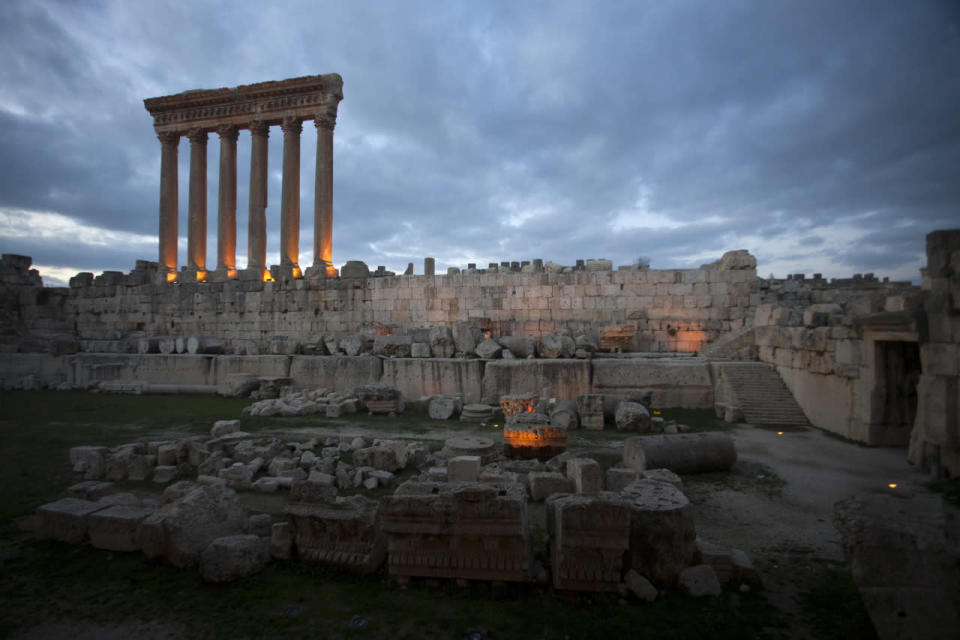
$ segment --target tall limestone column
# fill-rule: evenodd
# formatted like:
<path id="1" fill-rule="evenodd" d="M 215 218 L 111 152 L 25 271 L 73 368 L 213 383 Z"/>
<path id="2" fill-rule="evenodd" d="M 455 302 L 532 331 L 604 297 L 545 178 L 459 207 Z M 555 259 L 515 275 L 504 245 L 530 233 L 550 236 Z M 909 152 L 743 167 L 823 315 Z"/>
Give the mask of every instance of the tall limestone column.
<path id="1" fill-rule="evenodd" d="M 316 276 L 336 277 L 337 272 L 332 263 L 333 186 L 333 133 L 336 117 L 336 112 L 317 115 L 314 120 L 317 131 L 317 142 L 314 211 L 314 262 L 307 275 Z"/>
<path id="2" fill-rule="evenodd" d="M 299 178 L 300 168 L 300 136 L 303 125 L 297 117 L 284 117 L 281 127 L 284 133 L 281 204 L 281 262 L 279 274 L 285 277 L 299 278 L 301 274 L 298 262 L 299 252 L 300 198 Z"/>
<path id="3" fill-rule="evenodd" d="M 266 222 L 268 147 L 269 125 L 262 121 L 252 121 L 249 126 L 251 134 L 251 159 L 248 218 L 248 251 L 247 268 L 244 274 L 244 279 L 262 280 L 267 272 L 266 267 Z"/>
<path id="4" fill-rule="evenodd" d="M 217 130 L 220 140 L 219 190 L 218 195 L 218 243 L 216 280 L 236 278 L 236 231 L 237 185 L 237 150 L 238 128 L 233 125 L 222 125 Z"/>
<path id="5" fill-rule="evenodd" d="M 178 147 L 180 135 L 174 132 L 157 133 L 161 146 L 161 169 L 159 215 L 159 276 L 161 282 L 175 282 L 177 277 L 178 231 Z"/>
<path id="6" fill-rule="evenodd" d="M 189 185 L 188 236 L 188 256 L 187 273 L 202 281 L 206 276 L 206 242 L 207 212 L 206 208 L 207 168 L 207 131 L 196 128 L 189 131 L 188 136 L 191 142 L 191 151 Z"/>

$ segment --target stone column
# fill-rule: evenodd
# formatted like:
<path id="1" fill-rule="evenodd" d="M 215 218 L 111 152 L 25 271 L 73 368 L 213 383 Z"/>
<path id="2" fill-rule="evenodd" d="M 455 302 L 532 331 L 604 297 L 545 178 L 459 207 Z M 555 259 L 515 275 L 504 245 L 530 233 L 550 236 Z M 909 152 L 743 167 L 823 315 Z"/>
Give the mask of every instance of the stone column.
<path id="1" fill-rule="evenodd" d="M 284 134 L 281 202 L 281 273 L 285 276 L 296 278 L 300 276 L 298 261 L 299 253 L 300 195 L 299 191 L 300 155 L 300 134 L 302 130 L 302 123 L 295 117 L 285 117 L 281 126 Z"/>
<path id="2" fill-rule="evenodd" d="M 191 142 L 190 172 L 189 181 L 188 238 L 188 258 L 187 271 L 196 275 L 201 280 L 205 277 L 206 263 L 206 234 L 207 220 L 206 216 L 207 158 L 207 131 L 197 128 L 189 131 L 188 136 Z"/>
<path id="3" fill-rule="evenodd" d="M 218 197 L 218 230 L 217 279 L 227 279 L 236 277 L 236 217 L 237 195 L 237 150 L 238 128 L 233 125 L 221 125 L 217 130 L 220 140 L 219 188 Z"/>
<path id="4" fill-rule="evenodd" d="M 315 116 L 314 122 L 317 130 L 317 142 L 314 211 L 314 260 L 309 275 L 334 277 L 338 274 L 332 263 L 333 186 L 333 131 L 335 124 L 335 115 L 324 114 Z"/>
<path id="5" fill-rule="evenodd" d="M 266 273 L 266 220 L 265 211 L 267 203 L 267 178 L 269 125 L 262 121 L 252 121 L 249 126 L 251 134 L 251 159 L 248 222 L 248 250 L 247 269 L 244 275 L 245 279 L 262 280 Z"/>
<path id="6" fill-rule="evenodd" d="M 180 135 L 174 132 L 157 133 L 161 144 L 161 169 L 159 215 L 159 276 L 162 282 L 175 282 L 177 273 L 178 235 L 178 148 Z"/>

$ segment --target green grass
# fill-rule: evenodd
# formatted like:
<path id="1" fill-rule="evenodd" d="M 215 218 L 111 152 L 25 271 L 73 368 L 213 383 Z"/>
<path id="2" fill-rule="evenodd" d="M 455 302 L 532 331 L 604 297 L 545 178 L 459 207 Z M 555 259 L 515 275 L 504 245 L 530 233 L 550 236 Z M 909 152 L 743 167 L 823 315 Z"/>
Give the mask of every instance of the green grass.
<path id="1" fill-rule="evenodd" d="M 632 638 L 738 638 L 777 637 L 787 634 L 789 619 L 769 604 L 762 591 L 695 600 L 671 593 L 650 605 L 620 602 L 616 594 L 564 594 L 532 585 L 511 585 L 499 588 L 481 583 L 462 588 L 447 582 L 431 589 L 415 582 L 406 590 L 392 584 L 384 571 L 366 578 L 321 570 L 298 563 L 274 563 L 260 574 L 227 586 L 204 585 L 196 571 L 172 569 L 135 554 L 121 554 L 33 539 L 17 531 L 13 519 L 33 512 L 37 506 L 63 496 L 75 479 L 68 462 L 69 447 L 86 444 L 110 445 L 208 433 L 212 421 L 238 417 L 248 401 L 198 396 L 133 396 L 62 392 L 0 392 L 0 483 L 0 594 L 0 637 L 52 620 L 84 620 L 108 626 L 130 621 L 156 621 L 184 629 L 190 637 L 285 638 L 462 638 L 471 630 L 482 630 L 487 638 L 591 638 L 616 634 Z M 242 428 L 253 433 L 291 433 L 298 437 L 309 431 L 409 433 L 414 437 L 434 431 L 476 433 L 485 428 L 460 422 L 435 422 L 419 413 L 395 419 L 357 415 L 331 420 L 323 418 L 242 418 Z M 809 593 L 810 610 L 855 629 L 863 621 L 849 614 L 850 589 L 841 579 L 828 576 Z M 705 480 L 771 489 L 775 479 L 756 478 L 764 469 L 738 466 L 731 480 L 718 477 Z M 624 436 L 609 428 L 597 436 L 597 445 Z M 152 483 L 126 484 L 123 489 L 150 490 Z M 354 615 L 366 617 L 365 626 L 350 626 Z M 543 527 L 535 523 L 533 534 L 542 545 Z M 530 518 L 542 518 L 542 506 L 533 505 Z M 695 419 L 675 417 L 688 425 Z M 840 587 L 847 591 L 830 600 Z"/>
<path id="2" fill-rule="evenodd" d="M 818 638 L 826 640 L 873 640 L 876 636 L 850 572 L 827 567 L 813 588 L 802 594 L 801 599 L 802 609 Z"/>

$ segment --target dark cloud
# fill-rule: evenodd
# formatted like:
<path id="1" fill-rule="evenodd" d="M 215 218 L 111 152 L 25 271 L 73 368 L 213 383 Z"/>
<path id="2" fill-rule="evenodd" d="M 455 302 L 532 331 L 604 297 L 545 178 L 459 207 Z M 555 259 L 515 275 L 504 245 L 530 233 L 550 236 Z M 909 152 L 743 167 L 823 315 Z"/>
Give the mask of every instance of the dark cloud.
<path id="1" fill-rule="evenodd" d="M 144 236 L 156 233 L 159 149 L 141 99 L 200 87 L 208 88 L 335 71 L 346 81 L 336 130 L 334 251 L 337 262 L 357 259 L 398 269 L 432 254 L 446 264 L 542 258 L 568 264 L 578 258 L 607 257 L 622 265 L 647 255 L 655 267 L 694 267 L 734 248 L 748 248 L 772 268 L 840 276 L 869 271 L 916 278 L 926 232 L 957 224 L 960 154 L 960 11 L 955 3 L 878 1 L 761 3 L 747 2 L 353 3 L 70 3 L 21 0 L 0 5 L 0 208 L 58 213 L 90 227 Z M 134 257 L 155 258 L 136 243 L 109 249 L 74 239 L 6 232 L 0 219 L 0 250 L 33 254 L 37 263 L 78 269 L 131 268 Z M 308 124 L 302 138 L 301 252 L 311 250 L 314 133 Z M 278 251 L 281 134 L 271 135 L 268 252 Z M 239 146 L 238 247 L 245 253 L 249 140 L 242 133 Z M 210 135 L 208 263 L 215 260 L 217 138 Z M 185 229 L 189 142 L 180 145 L 181 230 Z"/>

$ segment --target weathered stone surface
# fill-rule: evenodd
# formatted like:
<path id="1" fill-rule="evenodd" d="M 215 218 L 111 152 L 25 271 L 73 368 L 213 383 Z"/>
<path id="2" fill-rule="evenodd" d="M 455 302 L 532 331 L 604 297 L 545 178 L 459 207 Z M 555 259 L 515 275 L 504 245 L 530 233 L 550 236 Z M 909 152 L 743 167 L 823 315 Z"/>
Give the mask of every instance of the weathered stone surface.
<path id="1" fill-rule="evenodd" d="M 169 495 L 165 492 L 161 507 L 141 523 L 137 533 L 137 544 L 149 558 L 160 558 L 174 566 L 185 567 L 195 565 L 204 549 L 216 538 L 246 532 L 247 516 L 232 490 L 214 486 L 197 485 L 190 483 L 177 484 L 168 487 Z"/>
<path id="2" fill-rule="evenodd" d="M 482 334 L 479 328 L 472 323 L 466 322 L 456 322 L 452 328 L 452 335 L 456 348 L 456 352 L 465 356 L 475 355 L 475 349 L 477 344 L 482 338 Z"/>
<path id="3" fill-rule="evenodd" d="M 411 346 L 411 357 L 416 358 L 430 358 L 432 354 L 430 344 L 426 342 L 413 342 Z"/>
<path id="4" fill-rule="evenodd" d="M 615 494 L 602 492 L 589 495 L 555 495 L 547 499 L 547 526 L 552 564 L 553 588 L 563 590 L 618 591 L 624 555 L 630 545 L 630 504 Z"/>
<path id="5" fill-rule="evenodd" d="M 88 533 L 91 545 L 97 548 L 114 551 L 136 551 L 140 549 L 137 543 L 137 530 L 141 522 L 154 512 L 155 508 L 129 505 L 114 505 L 91 514 L 88 518 Z"/>
<path id="6" fill-rule="evenodd" d="M 678 579 L 679 586 L 689 595 L 693 597 L 718 596 L 722 593 L 721 585 L 712 567 L 708 565 L 703 564 L 689 567 L 680 572 Z"/>
<path id="7" fill-rule="evenodd" d="M 354 335 L 341 339 L 339 345 L 339 350 L 343 351 L 348 356 L 359 356 L 366 348 L 366 342 L 363 337 Z"/>
<path id="8" fill-rule="evenodd" d="M 918 493 L 911 496 L 876 494 L 858 495 L 835 505 L 834 524 L 840 535 L 845 554 L 850 560 L 853 577 L 880 640 L 899 638 L 945 639 L 955 636 L 960 624 L 960 511 L 936 494 Z"/>
<path id="9" fill-rule="evenodd" d="M 580 428 L 579 415 L 576 402 L 568 400 L 559 402 L 550 413 L 550 423 L 567 430 Z"/>
<path id="10" fill-rule="evenodd" d="M 573 480 L 561 473 L 553 472 L 533 471 L 528 474 L 527 479 L 530 496 L 531 500 L 538 501 L 545 500 L 551 496 L 558 493 L 574 493 L 576 488 Z"/>
<path id="11" fill-rule="evenodd" d="M 475 351 L 480 358 L 489 359 L 499 358 L 503 348 L 498 342 L 490 338 L 485 338 L 476 346 Z"/>
<path id="12" fill-rule="evenodd" d="M 647 602 L 652 602 L 658 597 L 658 591 L 649 580 L 640 575 L 635 570 L 630 569 L 624 577 L 624 583 L 630 592 L 640 600 Z"/>
<path id="13" fill-rule="evenodd" d="M 214 423 L 211 429 L 211 438 L 218 438 L 223 436 L 240 430 L 240 420 L 219 420 Z"/>
<path id="14" fill-rule="evenodd" d="M 532 338 L 520 336 L 502 336 L 497 338 L 498 343 L 502 345 L 505 349 L 509 349 L 514 356 L 523 359 L 536 357 L 536 341 Z"/>
<path id="15" fill-rule="evenodd" d="M 667 469 L 660 468 L 658 469 L 646 469 L 639 474 L 642 479 L 663 482 L 670 484 L 682 491 L 683 487 L 682 479 L 675 473 Z"/>
<path id="16" fill-rule="evenodd" d="M 532 578 L 533 559 L 527 523 L 527 506 L 523 487 L 517 484 L 499 485 L 476 483 L 443 484 L 406 482 L 391 496 L 381 500 L 382 527 L 388 538 L 390 575 L 397 577 L 409 576 L 527 582 Z"/>
<path id="17" fill-rule="evenodd" d="M 690 565 L 695 555 L 695 544 L 696 534 L 689 501 L 684 494 L 669 484 L 647 480 L 638 480 L 625 488 L 621 494 L 630 506 L 630 550 L 628 556 L 628 565 L 657 585 L 671 587 L 676 585 L 679 572 Z"/>
<path id="18" fill-rule="evenodd" d="M 396 389 L 406 398 L 417 398 L 436 395 L 462 396 L 467 403 L 474 403 L 479 401 L 481 393 L 484 361 L 473 359 L 458 359 L 391 359 L 383 360 L 383 374 L 380 379 L 384 383 Z"/>
<path id="19" fill-rule="evenodd" d="M 362 496 L 339 497 L 327 503 L 289 504 L 286 509 L 293 545 L 297 555 L 304 561 L 364 573 L 374 572 L 382 565 L 386 554 L 386 541 L 380 532 L 378 504 Z"/>
<path id="20" fill-rule="evenodd" d="M 367 278 L 370 274 L 369 268 L 364 261 L 349 260 L 340 268 L 340 277 L 344 279 L 354 279 Z"/>
<path id="21" fill-rule="evenodd" d="M 443 326 L 431 328 L 429 334 L 431 351 L 433 358 L 448 358 L 453 357 L 457 349 L 452 332 L 449 327 Z"/>
<path id="22" fill-rule="evenodd" d="M 292 555 L 293 543 L 290 522 L 278 522 L 272 524 L 270 540 L 270 552 L 272 557 L 276 559 L 283 560 L 290 559 Z"/>
<path id="23" fill-rule="evenodd" d="M 631 402 L 620 402 L 616 409 L 615 420 L 618 431 L 639 431 L 644 432 L 650 430 L 651 424 L 650 413 L 643 404 Z"/>
<path id="24" fill-rule="evenodd" d="M 78 473 L 82 473 L 84 478 L 90 480 L 102 479 L 106 471 L 106 458 L 109 451 L 108 447 L 92 446 L 81 446 L 71 448 L 70 453 L 70 460 L 74 472 Z"/>
<path id="25" fill-rule="evenodd" d="M 398 461 L 396 453 L 393 448 L 380 446 L 359 449 L 353 452 L 353 460 L 355 465 L 360 466 L 366 466 L 385 471 L 392 472 L 398 471 L 401 467 Z"/>
<path id="26" fill-rule="evenodd" d="M 537 350 L 539 357 L 552 359 L 561 358 L 573 358 L 576 348 L 574 340 L 568 336 L 555 334 L 542 337 L 538 343 Z"/>
<path id="27" fill-rule="evenodd" d="M 642 436 L 628 439 L 624 444 L 624 465 L 641 472 L 649 468 L 665 468 L 679 474 L 712 472 L 729 470 L 737 461 L 737 453 L 732 439 L 723 432 L 703 432 L 686 434 Z"/>
<path id="28" fill-rule="evenodd" d="M 438 395 L 431 398 L 428 408 L 428 413 L 431 418 L 437 420 L 448 420 L 457 418 L 462 408 L 462 402 L 461 398 L 454 396 L 444 396 Z"/>
<path id="29" fill-rule="evenodd" d="M 476 482 L 480 473 L 481 459 L 479 456 L 456 456 L 448 460 L 447 465 L 447 477 L 449 482 Z"/>
<path id="30" fill-rule="evenodd" d="M 398 336 L 390 335 L 388 336 L 376 336 L 373 347 L 374 354 L 386 357 L 411 357 L 413 340 L 411 336 Z"/>
<path id="31" fill-rule="evenodd" d="M 602 430 L 604 426 L 604 396 L 600 394 L 581 394 L 576 397 L 577 408 L 580 419 L 580 425 L 584 428 L 594 430 Z"/>
<path id="32" fill-rule="evenodd" d="M 87 480 L 71 486 L 67 490 L 71 497 L 86 500 L 97 500 L 115 491 L 115 484 L 111 482 L 107 482 L 94 480 Z"/>
<path id="33" fill-rule="evenodd" d="M 40 537 L 53 539 L 71 543 L 83 542 L 87 538 L 88 524 L 88 519 L 91 514 L 111 506 L 103 503 L 73 498 L 66 498 L 46 504 L 37 509 L 37 532 Z"/>
<path id="34" fill-rule="evenodd" d="M 582 360 L 502 360 L 488 361 L 484 368 L 482 402 L 496 404 L 504 395 L 528 393 L 540 394 L 544 387 L 549 387 L 552 396 L 560 398 L 573 398 L 590 391 L 590 362 Z"/>
<path id="35" fill-rule="evenodd" d="M 248 533 L 261 537 L 270 537 L 272 525 L 272 518 L 269 514 L 263 513 L 257 513 L 250 516 L 248 520 Z"/>
<path id="36" fill-rule="evenodd" d="M 588 494 L 597 493 L 603 490 L 604 479 L 602 471 L 598 463 L 594 460 L 586 458 L 572 458 L 567 461 L 566 474 L 574 483 L 576 493 L 581 494 Z"/>
<path id="37" fill-rule="evenodd" d="M 605 475 L 605 489 L 608 491 L 619 493 L 628 485 L 638 478 L 638 474 L 634 469 L 618 468 L 611 468 L 606 470 Z"/>
<path id="38" fill-rule="evenodd" d="M 205 582 L 214 583 L 228 583 L 253 574 L 265 567 L 270 559 L 270 540 L 254 535 L 242 534 L 215 538 L 204 550 L 200 559 L 201 574 Z"/>

